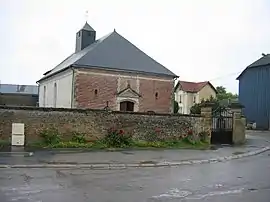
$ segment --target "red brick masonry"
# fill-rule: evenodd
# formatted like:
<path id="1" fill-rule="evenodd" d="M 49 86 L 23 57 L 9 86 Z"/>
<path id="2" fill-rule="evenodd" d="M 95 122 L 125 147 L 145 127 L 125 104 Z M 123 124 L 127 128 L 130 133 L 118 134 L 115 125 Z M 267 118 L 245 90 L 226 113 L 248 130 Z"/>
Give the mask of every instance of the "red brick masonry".
<path id="1" fill-rule="evenodd" d="M 105 73 L 91 74 L 91 72 L 84 71 L 84 72 L 81 71 L 76 74 L 75 81 L 75 99 L 76 107 L 82 108 L 103 109 L 107 105 L 108 100 L 109 107 L 114 110 L 117 110 L 116 101 L 118 92 L 126 88 L 129 83 L 130 87 L 141 95 L 139 99 L 139 112 L 154 111 L 160 113 L 171 113 L 172 107 L 173 92 L 174 84 L 173 80 L 165 79 L 161 78 L 147 77 L 128 76 L 125 74 L 119 74 L 108 72 Z"/>

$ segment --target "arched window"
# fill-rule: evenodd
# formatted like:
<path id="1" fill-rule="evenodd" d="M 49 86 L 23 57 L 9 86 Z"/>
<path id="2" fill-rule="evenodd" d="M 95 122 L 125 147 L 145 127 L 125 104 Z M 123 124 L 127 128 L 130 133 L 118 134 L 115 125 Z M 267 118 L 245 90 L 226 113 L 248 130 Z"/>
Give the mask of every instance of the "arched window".
<path id="1" fill-rule="evenodd" d="M 120 103 L 120 111 L 126 111 L 133 112 L 134 110 L 134 103 L 129 101 L 124 101 Z"/>
<path id="2" fill-rule="evenodd" d="M 57 85 L 58 84 L 54 83 L 54 103 L 53 104 L 56 109 L 57 99 Z"/>

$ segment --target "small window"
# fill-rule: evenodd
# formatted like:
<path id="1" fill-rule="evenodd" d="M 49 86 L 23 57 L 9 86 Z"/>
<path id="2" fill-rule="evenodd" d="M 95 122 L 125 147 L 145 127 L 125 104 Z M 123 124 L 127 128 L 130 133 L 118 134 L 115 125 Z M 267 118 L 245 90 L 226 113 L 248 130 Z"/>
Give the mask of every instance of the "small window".
<path id="1" fill-rule="evenodd" d="M 95 96 L 97 96 L 98 92 L 98 90 L 96 88 L 94 92 Z"/>
<path id="2" fill-rule="evenodd" d="M 78 32 L 78 37 L 80 37 L 80 32 Z"/>
<path id="3" fill-rule="evenodd" d="M 196 103 L 196 96 L 193 97 L 193 102 Z"/>
<path id="4" fill-rule="evenodd" d="M 91 36 L 93 34 L 90 32 L 88 32 L 88 36 Z"/>
<path id="5" fill-rule="evenodd" d="M 155 98 L 158 99 L 158 92 L 155 93 Z"/>
<path id="6" fill-rule="evenodd" d="M 182 98 L 180 94 L 179 99 L 179 103 L 182 103 Z"/>

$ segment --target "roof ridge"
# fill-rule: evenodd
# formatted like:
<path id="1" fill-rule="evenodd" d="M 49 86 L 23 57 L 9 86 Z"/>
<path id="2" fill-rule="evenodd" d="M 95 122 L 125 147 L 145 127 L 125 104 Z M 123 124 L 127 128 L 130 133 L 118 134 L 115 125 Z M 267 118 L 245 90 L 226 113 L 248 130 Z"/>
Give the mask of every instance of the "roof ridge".
<path id="1" fill-rule="evenodd" d="M 48 74 L 44 75 L 45 76 L 41 79 L 43 79 L 57 72 L 59 71 L 53 72 L 52 71 L 54 70 L 69 59 L 70 58 L 75 55 L 82 54 L 82 55 L 71 63 L 73 64 L 75 63 L 88 53 L 89 49 L 91 48 L 95 48 L 99 45 L 105 40 L 112 34 L 114 33 L 112 32 L 98 39 L 93 43 L 81 50 L 77 52 L 72 53 L 71 55 L 66 58 L 60 63 L 57 65 L 52 69 L 46 72 L 50 72 Z M 96 45 L 95 47 L 92 45 Z M 81 53 L 86 52 L 83 54 Z"/>
<path id="2" fill-rule="evenodd" d="M 197 82 L 187 81 L 179 80 L 179 82 L 193 83 L 196 84 L 208 82 L 210 81 L 203 81 Z"/>
<path id="3" fill-rule="evenodd" d="M 263 55 L 258 59 L 254 61 L 254 62 L 250 64 L 240 73 L 236 79 L 239 80 L 240 78 L 244 73 L 245 71 L 246 73 L 247 69 L 251 68 L 255 68 L 268 65 L 270 64 L 270 54 L 266 54 L 264 55 Z"/>
<path id="4" fill-rule="evenodd" d="M 84 57 L 90 50 L 88 50 L 92 48 L 94 49 L 101 45 L 107 38 L 108 40 L 108 37 L 112 35 L 114 32 L 112 32 L 98 39 L 93 43 L 81 50 L 82 51 L 76 52 L 79 53 L 83 51 L 85 51 L 85 54 L 83 55 L 72 63 L 74 64 Z M 92 46 L 95 45 L 97 46 Z"/>

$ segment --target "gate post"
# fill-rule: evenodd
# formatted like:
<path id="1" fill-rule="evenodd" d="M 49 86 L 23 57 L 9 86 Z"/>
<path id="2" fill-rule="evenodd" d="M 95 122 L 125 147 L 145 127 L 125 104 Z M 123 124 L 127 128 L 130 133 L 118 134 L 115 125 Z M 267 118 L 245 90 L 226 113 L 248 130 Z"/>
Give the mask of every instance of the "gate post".
<path id="1" fill-rule="evenodd" d="M 233 103 L 230 105 L 231 111 L 233 114 L 233 144 L 244 144 L 246 139 L 245 136 L 246 129 L 245 126 L 245 118 L 242 117 L 242 108 L 245 108 L 239 103 Z"/>
<path id="2" fill-rule="evenodd" d="M 212 108 L 213 104 L 211 103 L 204 103 L 202 107 L 201 108 L 201 115 L 203 118 L 203 129 L 206 133 L 207 132 L 209 139 L 208 138 L 209 144 L 211 140 L 212 124 Z"/>

